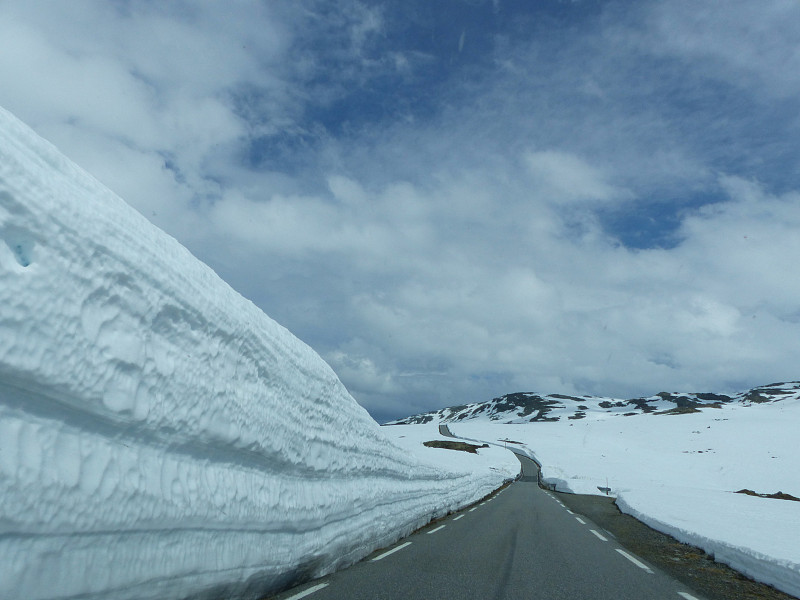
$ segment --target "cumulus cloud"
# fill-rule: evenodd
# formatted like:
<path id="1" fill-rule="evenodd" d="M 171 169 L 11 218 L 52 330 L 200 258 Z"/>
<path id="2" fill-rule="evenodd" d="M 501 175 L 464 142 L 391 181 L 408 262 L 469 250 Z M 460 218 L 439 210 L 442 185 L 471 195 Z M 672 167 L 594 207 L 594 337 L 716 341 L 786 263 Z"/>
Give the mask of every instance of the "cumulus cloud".
<path id="1" fill-rule="evenodd" d="M 528 152 L 525 157 L 528 168 L 536 183 L 541 186 L 542 192 L 553 198 L 555 202 L 601 201 L 626 197 L 625 193 L 608 184 L 604 175 L 599 169 L 590 165 L 575 155 L 564 152 L 549 150 L 550 151 Z"/>
<path id="2" fill-rule="evenodd" d="M 701 4 L 685 0 L 657 5 L 646 17 L 649 28 L 646 32 L 655 37 L 640 42 L 661 54 L 689 58 L 709 76 L 748 90 L 755 86 L 761 87 L 761 92 L 780 97 L 795 96 L 800 90 L 800 79 L 786 74 L 797 72 L 800 67 L 800 54 L 796 51 L 798 38 L 796 23 L 800 15 L 800 7 L 795 0 L 778 0 L 757 4 L 743 0 L 737 0 L 722 7 L 713 3 Z"/>

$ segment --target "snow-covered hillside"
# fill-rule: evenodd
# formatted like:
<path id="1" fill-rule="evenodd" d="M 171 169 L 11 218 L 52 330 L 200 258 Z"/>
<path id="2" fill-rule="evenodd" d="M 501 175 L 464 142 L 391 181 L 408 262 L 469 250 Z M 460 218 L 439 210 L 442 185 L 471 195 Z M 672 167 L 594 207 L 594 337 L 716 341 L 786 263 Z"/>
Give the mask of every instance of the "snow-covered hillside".
<path id="1" fill-rule="evenodd" d="M 544 421 L 558 421 L 562 419 L 576 420 L 588 417 L 597 419 L 612 416 L 630 416 L 647 413 L 664 414 L 680 414 L 696 412 L 704 408 L 718 408 L 728 403 L 755 404 L 800 397 L 800 382 L 770 384 L 732 395 L 713 393 L 673 393 L 663 392 L 649 397 L 624 400 L 592 396 L 572 396 L 560 394 L 541 395 L 534 393 L 513 393 L 485 402 L 446 408 L 393 421 L 386 424 L 422 424 L 430 422 L 453 423 L 463 421 L 477 420 L 510 424 Z"/>
<path id="2" fill-rule="evenodd" d="M 450 423 L 452 433 L 467 438 L 508 446 L 534 455 L 541 462 L 544 481 L 561 491 L 601 494 L 600 488 L 610 487 L 619 507 L 653 527 L 699 547 L 742 572 L 800 598 L 800 502 L 735 493 L 745 489 L 764 495 L 780 493 L 800 499 L 800 445 L 796 439 L 800 417 L 800 385 L 796 383 L 766 386 L 729 402 L 711 403 L 692 412 L 684 410 L 655 414 L 669 408 L 668 400 L 655 413 L 624 415 L 631 412 L 625 406 L 587 412 L 583 418 L 510 424 L 484 416 Z"/>
<path id="3" fill-rule="evenodd" d="M 422 458 L 393 442 L 348 394 L 334 373 L 314 352 L 220 280 L 216 274 L 4 110 L 0 109 L 0 598 L 101 598 L 256 597 L 289 581 L 320 574 L 357 559 L 447 511 L 482 497 L 514 472 L 500 469 L 447 467 Z"/>

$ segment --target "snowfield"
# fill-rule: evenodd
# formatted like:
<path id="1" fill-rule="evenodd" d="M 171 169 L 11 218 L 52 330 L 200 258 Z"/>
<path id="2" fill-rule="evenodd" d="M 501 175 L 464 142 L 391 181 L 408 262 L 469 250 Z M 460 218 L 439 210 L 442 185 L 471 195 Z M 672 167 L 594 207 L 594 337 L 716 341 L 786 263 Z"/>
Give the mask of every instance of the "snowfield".
<path id="1" fill-rule="evenodd" d="M 322 574 L 355 561 L 449 511 L 478 500 L 520 470 L 514 458 L 493 450 L 480 458 L 428 449 L 401 437 L 393 441 L 349 395 L 330 368 L 314 352 L 220 280 L 214 272 L 4 110 L 0 109 L 0 598 L 48 599 L 65 598 L 255 598 L 293 581 Z"/>
<path id="2" fill-rule="evenodd" d="M 587 418 L 523 424 L 499 424 L 486 418 L 447 424 L 456 436 L 502 444 L 504 439 L 511 439 L 541 462 L 544 481 L 563 491 L 600 495 L 599 487 L 610 487 L 621 510 L 684 542 L 697 546 L 743 573 L 800 598 L 800 502 L 757 497 L 733 493 L 744 488 L 760 493 L 783 492 L 800 498 L 800 446 L 797 435 L 800 418 L 800 390 L 794 390 L 779 401 L 756 404 L 733 403 L 688 414 L 640 414 L 625 416 L 594 411 Z"/>

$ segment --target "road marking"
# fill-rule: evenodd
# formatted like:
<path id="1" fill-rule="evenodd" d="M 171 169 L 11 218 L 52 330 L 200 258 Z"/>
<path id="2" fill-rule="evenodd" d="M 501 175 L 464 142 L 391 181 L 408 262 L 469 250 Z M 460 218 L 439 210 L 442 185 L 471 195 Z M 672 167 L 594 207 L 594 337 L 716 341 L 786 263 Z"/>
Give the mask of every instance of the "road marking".
<path id="1" fill-rule="evenodd" d="M 622 555 L 635 565 L 651 574 L 654 572 L 646 565 L 633 556 L 629 554 L 623 550 L 619 548 L 615 550 Z"/>
<path id="2" fill-rule="evenodd" d="M 477 508 L 478 507 L 474 507 L 472 508 L 467 512 L 472 512 L 476 510 Z"/>
<path id="3" fill-rule="evenodd" d="M 307 596 L 315 592 L 328 586 L 328 583 L 322 583 L 307 589 L 286 599 L 287 600 L 298 600 Z"/>
<path id="4" fill-rule="evenodd" d="M 453 521 L 456 521 L 464 517 L 466 515 L 462 514 L 458 516 L 453 519 Z"/>
<path id="5" fill-rule="evenodd" d="M 577 517 L 575 517 L 578 522 L 584 525 L 587 523 L 582 519 L 581 518 L 576 516 Z"/>
<path id="6" fill-rule="evenodd" d="M 574 515 L 574 512 L 569 509 L 566 509 L 566 511 L 570 514 Z"/>
<path id="7" fill-rule="evenodd" d="M 679 596 L 680 596 L 687 600 L 698 600 L 697 598 L 685 592 L 677 592 Z"/>
<path id="8" fill-rule="evenodd" d="M 426 533 L 429 535 L 439 531 L 440 530 L 446 527 L 444 526 L 446 525 L 442 525 Z"/>
<path id="9" fill-rule="evenodd" d="M 386 552 L 372 559 L 373 562 L 380 560 L 402 549 L 411 544 L 411 542 L 409 541 Z"/>
<path id="10" fill-rule="evenodd" d="M 608 541 L 609 540 L 597 531 L 593 529 L 590 529 L 590 532 L 596 536 L 596 537 L 605 542 L 606 541 Z"/>
<path id="11" fill-rule="evenodd" d="M 479 506 L 483 506 L 487 503 L 485 502 L 486 501 L 482 502 Z"/>

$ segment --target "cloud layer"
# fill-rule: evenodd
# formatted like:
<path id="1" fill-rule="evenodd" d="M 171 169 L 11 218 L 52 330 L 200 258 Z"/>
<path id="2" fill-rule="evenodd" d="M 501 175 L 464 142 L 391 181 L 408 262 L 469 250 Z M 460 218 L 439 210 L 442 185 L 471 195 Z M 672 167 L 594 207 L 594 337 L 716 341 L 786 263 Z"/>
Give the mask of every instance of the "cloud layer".
<path id="1" fill-rule="evenodd" d="M 520 390 L 634 396 L 668 390 L 726 391 L 798 376 L 795 358 L 800 347 L 800 279 L 795 274 L 800 248 L 799 126 L 795 98 L 800 87 L 797 21 L 800 5 L 793 1 L 636 3 L 543 2 L 521 7 L 502 2 L 387 3 L 343 2 L 134 3 L 85 0 L 73 3 L 7 2 L 0 6 L 0 101 L 214 268 L 232 285 L 324 355 L 356 398 L 380 420 Z"/>

